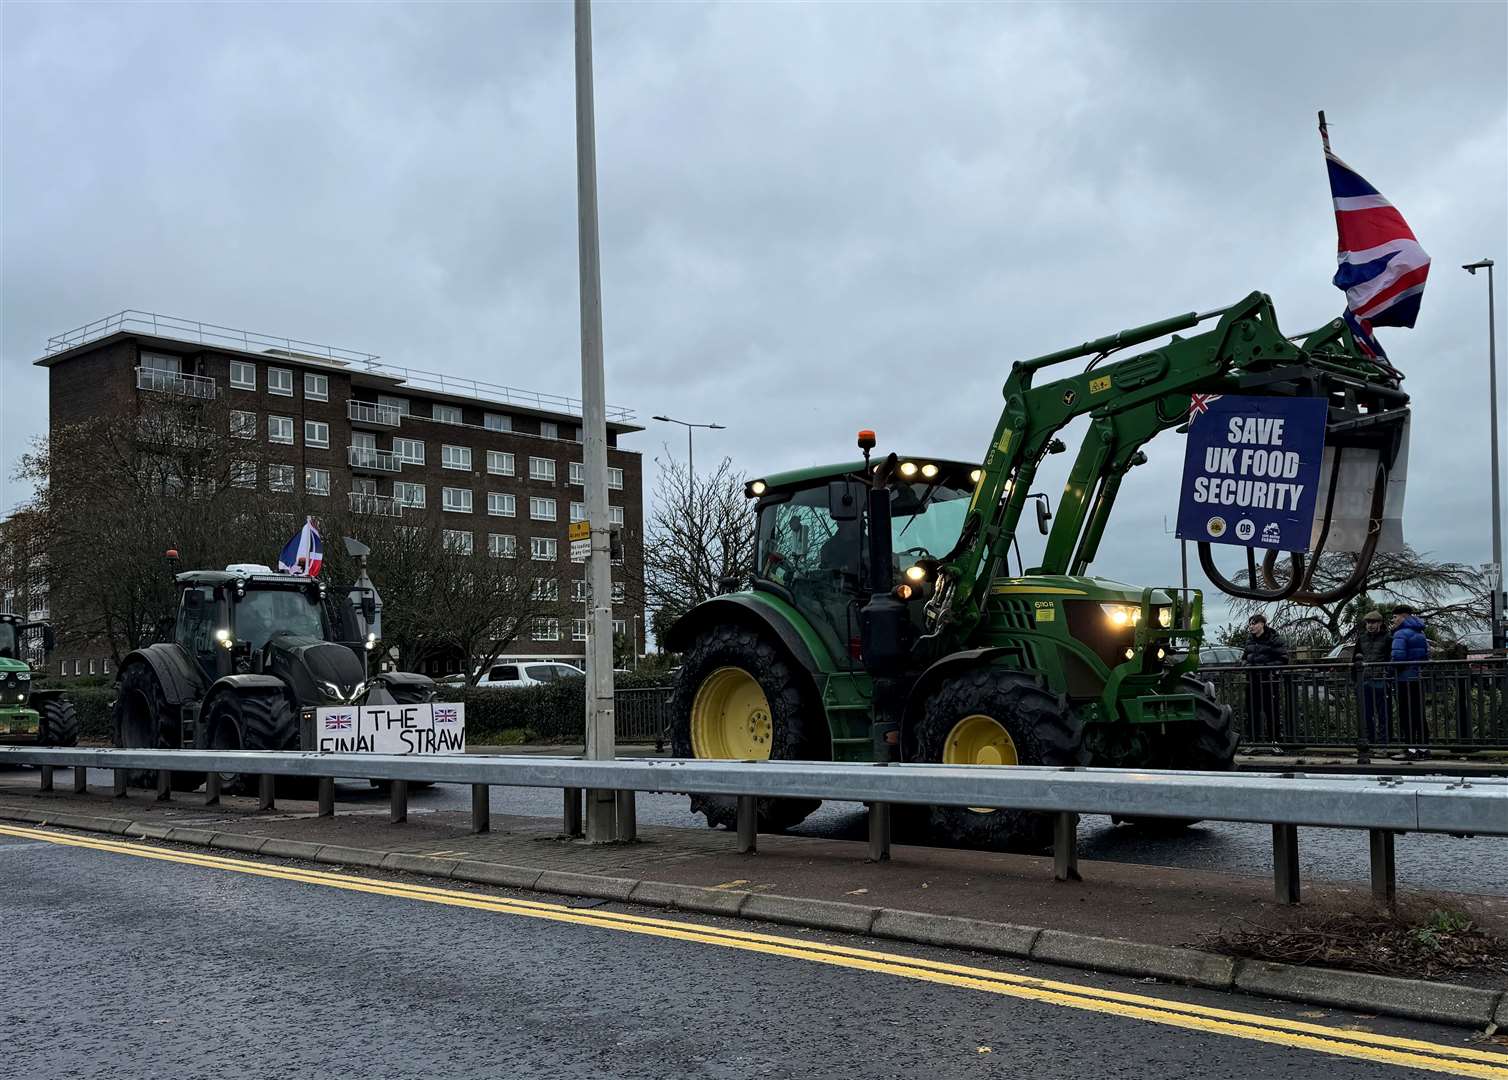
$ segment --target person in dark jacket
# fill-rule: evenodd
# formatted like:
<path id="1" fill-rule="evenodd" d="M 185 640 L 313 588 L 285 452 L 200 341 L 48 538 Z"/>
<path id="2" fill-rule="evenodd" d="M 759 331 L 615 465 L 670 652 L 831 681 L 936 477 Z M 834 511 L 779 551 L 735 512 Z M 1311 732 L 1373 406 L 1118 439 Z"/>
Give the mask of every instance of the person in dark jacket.
<path id="1" fill-rule="evenodd" d="M 1361 710 L 1367 743 L 1372 746 L 1384 745 L 1389 741 L 1391 722 L 1391 683 L 1392 635 L 1385 629 L 1383 615 L 1378 609 L 1365 614 L 1355 636 L 1354 662 L 1358 665 L 1357 673 Z"/>
<path id="2" fill-rule="evenodd" d="M 1243 652 L 1243 664 L 1252 669 L 1248 673 L 1248 709 L 1251 721 L 1253 743 L 1269 742 L 1275 753 L 1284 734 L 1280 706 L 1280 679 L 1278 674 L 1257 669 L 1288 664 L 1289 658 L 1285 643 L 1277 633 L 1268 626 L 1264 615 L 1258 613 L 1251 617 L 1248 624 L 1249 637 Z"/>
<path id="3" fill-rule="evenodd" d="M 1420 663 L 1429 659 L 1429 647 L 1424 624 L 1405 603 L 1393 608 L 1392 636 L 1390 657 L 1394 667 L 1397 690 L 1401 737 L 1405 745 L 1404 757 L 1428 756 L 1424 708 L 1424 698 Z"/>

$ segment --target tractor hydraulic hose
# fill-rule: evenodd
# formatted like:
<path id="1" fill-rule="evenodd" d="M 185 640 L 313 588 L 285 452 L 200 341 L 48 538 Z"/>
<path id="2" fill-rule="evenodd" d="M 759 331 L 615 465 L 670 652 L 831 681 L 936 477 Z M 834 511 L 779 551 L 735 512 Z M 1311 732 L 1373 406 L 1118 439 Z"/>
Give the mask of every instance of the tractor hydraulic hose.
<path id="1" fill-rule="evenodd" d="M 1387 469 L 1379 464 L 1371 509 L 1369 513 L 1368 534 L 1361 549 L 1357 554 L 1356 566 L 1346 580 L 1332 589 L 1320 592 L 1310 590 L 1311 580 L 1306 579 L 1305 588 L 1294 594 L 1293 600 L 1306 604 L 1328 604 L 1350 598 L 1362 591 L 1381 537 L 1381 518 L 1386 499 Z M 1313 576 L 1314 568 L 1318 563 L 1317 553 L 1311 564 L 1309 579 Z"/>
<path id="2" fill-rule="evenodd" d="M 1305 571 L 1305 559 L 1301 552 L 1289 552 L 1292 568 L 1289 580 L 1285 586 L 1271 590 L 1258 588 L 1256 584 L 1258 577 L 1253 553 L 1248 548 L 1249 579 L 1253 584 L 1249 587 L 1238 585 L 1225 577 L 1214 564 L 1210 543 L 1202 541 L 1197 544 L 1200 564 L 1206 575 L 1222 592 L 1235 597 L 1270 602 L 1278 602 L 1292 597 L 1302 585 Z"/>

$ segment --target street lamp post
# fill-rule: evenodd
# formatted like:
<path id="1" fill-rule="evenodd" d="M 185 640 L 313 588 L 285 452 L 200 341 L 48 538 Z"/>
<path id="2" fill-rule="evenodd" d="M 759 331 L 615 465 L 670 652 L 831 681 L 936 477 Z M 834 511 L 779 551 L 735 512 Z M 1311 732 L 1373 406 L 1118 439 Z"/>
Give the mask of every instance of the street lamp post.
<path id="1" fill-rule="evenodd" d="M 1488 285 L 1490 430 L 1491 444 L 1491 517 L 1492 538 L 1491 561 L 1495 569 L 1491 603 L 1492 619 L 1491 629 L 1493 649 L 1503 649 L 1505 644 L 1503 598 L 1504 590 L 1501 536 L 1500 475 L 1497 403 L 1498 399 L 1495 346 L 1495 310 L 1493 260 L 1486 258 L 1462 266 L 1473 277 L 1478 269 L 1486 269 Z"/>
<path id="2" fill-rule="evenodd" d="M 682 425 L 687 428 L 688 440 L 688 471 L 694 491 L 694 456 L 693 437 L 694 429 L 701 428 L 712 430 L 725 430 L 725 426 L 715 423 L 693 423 L 676 419 L 663 415 L 656 415 L 651 418 L 657 421 Z"/>

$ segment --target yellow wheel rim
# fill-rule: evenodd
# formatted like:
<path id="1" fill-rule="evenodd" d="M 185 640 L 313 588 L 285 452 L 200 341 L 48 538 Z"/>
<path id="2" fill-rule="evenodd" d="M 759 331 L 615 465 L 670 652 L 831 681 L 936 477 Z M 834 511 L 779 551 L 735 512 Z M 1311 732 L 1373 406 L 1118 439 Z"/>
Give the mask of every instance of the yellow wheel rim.
<path id="1" fill-rule="evenodd" d="M 716 669 L 700 686 L 693 701 L 691 711 L 691 739 L 693 756 L 702 759 L 764 760 L 770 758 L 772 735 L 771 710 L 765 695 L 755 678 L 742 668 L 730 666 Z"/>
<path id="2" fill-rule="evenodd" d="M 1015 744 L 1008 731 L 996 720 L 982 714 L 972 714 L 960 720 L 952 729 L 945 740 L 942 757 L 944 764 L 986 765 L 1019 765 L 1019 758 Z M 978 813 L 993 813 L 992 808 L 970 807 L 971 811 Z"/>

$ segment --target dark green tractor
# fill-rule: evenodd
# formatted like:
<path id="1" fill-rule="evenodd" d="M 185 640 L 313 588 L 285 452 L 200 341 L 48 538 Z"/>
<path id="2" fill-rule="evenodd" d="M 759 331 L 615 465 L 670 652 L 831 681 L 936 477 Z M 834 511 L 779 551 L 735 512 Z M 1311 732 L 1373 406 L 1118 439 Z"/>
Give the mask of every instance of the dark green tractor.
<path id="1" fill-rule="evenodd" d="M 27 635 L 34 630 L 40 630 L 43 658 L 54 648 L 54 634 L 51 626 L 44 622 L 27 622 L 10 613 L 0 613 L 0 743 L 32 743 L 43 746 L 75 746 L 79 739 L 80 723 L 75 707 L 62 690 L 39 690 L 34 688 L 35 674 L 24 657 Z"/>
<path id="2" fill-rule="evenodd" d="M 1398 459 L 1408 400 L 1392 377 L 1367 361 L 1338 322 L 1297 343 L 1281 335 L 1267 297 L 1257 293 L 1229 309 L 1169 319 L 1014 366 L 1004 389 L 1005 409 L 982 462 L 959 462 L 915 454 L 871 458 L 874 434 L 860 433 L 863 460 L 763 477 L 747 487 L 758 518 L 752 587 L 699 604 L 673 627 L 665 644 L 685 656 L 672 696 L 671 736 L 675 754 L 699 758 L 909 761 L 955 764 L 1102 766 L 1215 770 L 1231 768 L 1238 740 L 1230 711 L 1196 675 L 1203 632 L 1200 591 L 1130 585 L 1089 574 L 1124 473 L 1146 460 L 1142 447 L 1160 432 L 1184 424 L 1194 393 L 1324 396 L 1330 404 L 1326 447 L 1376 461 L 1382 481 Z M 971 845 L 1036 848 L 1049 841 L 1049 818 L 1024 811 L 932 807 L 926 814 L 934 838 Z M 1241 582 L 1225 579 L 1201 545 L 1206 572 L 1226 592 L 1272 599 L 1315 599 L 1304 552 L 1273 552 Z M 1074 417 L 1088 414 L 1091 426 L 1053 518 L 1043 497 L 1029 491 L 1040 462 L 1065 447 L 1057 435 Z M 1023 567 L 1014 537 L 1028 501 L 1047 539 L 1039 566 Z M 769 799 L 760 805 L 761 828 L 788 828 L 809 814 L 816 802 Z M 1034 387 L 1036 371 L 1087 355 L 1095 358 L 1082 373 Z M 733 801 L 697 795 L 692 802 L 713 825 L 733 823 Z M 1102 364 L 1115 350 L 1171 334 L 1172 341 L 1148 353 Z M 1175 334 L 1213 317 L 1215 328 L 1184 340 Z"/>

